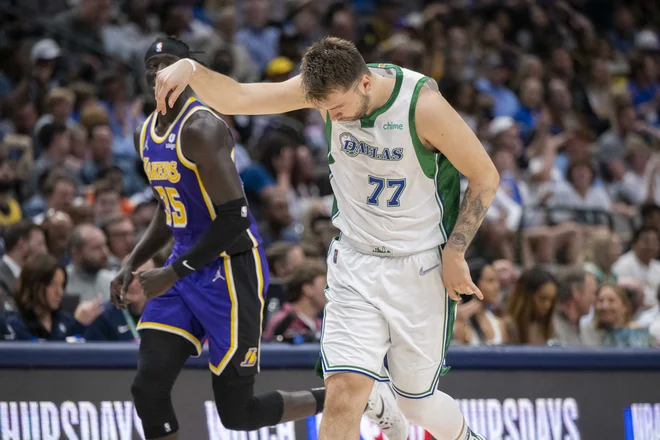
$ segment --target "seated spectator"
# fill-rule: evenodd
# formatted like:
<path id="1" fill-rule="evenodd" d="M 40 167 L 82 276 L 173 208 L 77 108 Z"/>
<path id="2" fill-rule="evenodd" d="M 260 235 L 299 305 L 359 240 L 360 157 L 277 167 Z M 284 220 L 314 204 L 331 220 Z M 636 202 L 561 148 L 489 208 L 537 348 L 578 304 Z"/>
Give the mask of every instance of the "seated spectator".
<path id="1" fill-rule="evenodd" d="M 112 165 L 113 163 L 112 153 L 113 139 L 112 131 L 108 125 L 103 124 L 92 127 L 89 131 L 88 138 L 88 146 L 91 156 L 84 164 L 80 172 L 81 182 L 85 185 L 89 185 L 93 184 L 99 171 Z"/>
<path id="2" fill-rule="evenodd" d="M 47 254 L 38 254 L 29 259 L 23 269 L 14 296 L 18 311 L 6 315 L 6 325 L 3 333 L 6 340 L 40 340 L 62 341 L 71 336 L 82 335 L 86 326 L 90 324 L 102 312 L 102 303 L 98 297 L 91 301 L 86 301 L 79 304 L 73 317 L 60 310 L 67 279 L 65 271 L 59 266 L 55 258 Z"/>
<path id="3" fill-rule="evenodd" d="M 553 276 L 548 272 L 540 268 L 534 268 L 524 271 L 516 283 L 515 287 L 508 300 L 507 315 L 504 319 L 508 343 L 516 344 L 544 345 L 552 338 L 553 332 L 552 319 L 554 312 L 557 293 L 557 284 Z"/>
<path id="4" fill-rule="evenodd" d="M 514 119 L 518 125 L 520 130 L 520 137 L 525 144 L 529 144 L 532 139 L 532 135 L 537 126 L 539 119 L 542 114 L 542 109 L 544 89 L 542 83 L 538 80 L 534 78 L 529 78 L 524 80 L 521 86 L 520 95 L 521 106 L 514 116 Z"/>
<path id="5" fill-rule="evenodd" d="M 103 301 L 110 300 L 110 283 L 113 278 L 113 273 L 106 269 L 109 255 L 105 234 L 98 228 L 92 225 L 84 224 L 76 227 L 71 235 L 70 244 L 71 263 L 66 268 L 68 279 L 66 291 L 67 295 L 79 295 L 82 301 L 89 300 L 99 295 Z"/>
<path id="6" fill-rule="evenodd" d="M 101 226 L 111 218 L 122 214 L 121 197 L 119 189 L 106 181 L 101 181 L 95 186 L 94 195 L 94 223 Z"/>
<path id="7" fill-rule="evenodd" d="M 589 314 L 596 301 L 596 293 L 598 285 L 594 276 L 587 272 L 581 269 L 571 269 L 564 274 L 561 278 L 557 292 L 557 309 L 554 314 L 553 319 L 554 340 L 566 345 L 580 345 L 583 343 L 580 331 L 580 319 Z"/>
<path id="8" fill-rule="evenodd" d="M 495 117 L 502 116 L 507 116 L 512 117 L 518 112 L 520 105 L 517 96 L 506 85 L 510 78 L 511 74 L 511 69 L 500 55 L 490 55 L 486 61 L 486 65 L 488 74 L 487 78 L 481 79 L 477 81 L 476 86 L 479 92 L 489 95 L 494 101 L 493 113 Z"/>
<path id="9" fill-rule="evenodd" d="M 604 284 L 598 290 L 594 321 L 585 327 L 585 334 L 588 345 L 596 346 L 621 347 L 650 347 L 653 342 L 648 328 L 640 327 L 632 322 L 632 303 L 621 287 L 610 284 Z"/>
<path id="10" fill-rule="evenodd" d="M 101 227 L 107 238 L 110 255 L 108 259 L 108 269 L 113 270 L 118 270 L 122 262 L 130 253 L 133 249 L 136 243 L 136 234 L 134 225 L 129 217 L 120 215 L 111 217 L 104 222 Z"/>
<path id="11" fill-rule="evenodd" d="M 622 245 L 620 236 L 616 233 L 607 229 L 602 229 L 592 233 L 586 252 L 585 270 L 596 277 L 597 284 L 616 282 L 616 277 L 612 269 L 613 265 L 622 254 Z"/>
<path id="12" fill-rule="evenodd" d="M 294 270 L 287 285 L 286 301 L 279 312 L 272 317 L 268 323 L 263 336 L 264 341 L 305 342 L 316 342 L 320 341 L 321 321 L 320 317 L 326 302 L 324 290 L 326 285 L 326 269 L 323 263 L 311 261 L 306 261 Z"/>
<path id="13" fill-rule="evenodd" d="M 21 269 L 24 265 L 26 261 L 34 255 L 47 252 L 45 237 L 43 229 L 39 226 L 27 221 L 22 221 L 13 225 L 6 230 L 4 234 L 5 249 L 6 253 L 2 257 L 0 264 L 0 304 L 3 302 L 1 298 L 10 296 L 15 289 L 15 283 L 21 273 Z"/>
<path id="14" fill-rule="evenodd" d="M 624 254 L 616 261 L 612 267 L 612 272 L 616 277 L 629 276 L 643 283 L 645 288 L 644 308 L 650 308 L 657 304 L 656 292 L 660 284 L 660 261 L 657 260 L 660 253 L 660 232 L 655 228 L 646 226 L 641 228 L 636 231 L 633 237 L 631 250 Z"/>
<path id="15" fill-rule="evenodd" d="M 59 211 L 52 210 L 47 213 L 46 217 L 41 225 L 45 233 L 48 252 L 55 257 L 56 257 L 61 265 L 65 265 L 68 261 L 68 251 L 69 241 L 73 230 L 74 224 L 70 216 L 66 213 Z"/>
<path id="16" fill-rule="evenodd" d="M 284 241 L 294 243 L 299 241 L 301 231 L 297 230 L 296 226 L 301 226 L 295 224 L 289 211 L 289 204 L 285 195 L 279 191 L 273 191 L 266 203 L 264 211 L 264 219 L 259 226 L 259 234 L 262 239 L 264 247 L 268 247 L 273 243 L 279 241 Z"/>
<path id="17" fill-rule="evenodd" d="M 492 265 L 488 264 L 483 259 L 469 262 L 470 272 L 472 279 L 484 296 L 483 301 L 472 301 L 472 296 L 464 297 L 464 301 L 458 309 L 454 330 L 454 338 L 461 343 L 471 345 L 498 345 L 506 343 L 506 332 L 503 321 L 493 313 L 493 309 L 499 305 L 500 297 L 500 286 L 497 273 Z M 462 312 L 467 308 L 467 313 Z"/>
<path id="18" fill-rule="evenodd" d="M 90 341 L 137 341 L 141 338 L 136 328 L 147 301 L 136 275 L 127 289 L 124 298 L 127 304 L 126 308 L 120 310 L 109 302 L 104 303 L 103 311 L 86 330 L 84 336 L 85 340 Z M 156 268 L 153 260 L 148 260 L 145 264 L 138 268 L 137 273 L 142 272 Z"/>
<path id="19" fill-rule="evenodd" d="M 646 203 L 640 207 L 640 214 L 642 222 L 642 226 L 649 226 L 654 228 L 660 231 L 660 208 L 657 204 L 651 203 Z"/>
<path id="20" fill-rule="evenodd" d="M 154 197 L 152 199 L 139 203 L 134 209 L 130 215 L 136 231 L 136 235 L 139 236 L 144 233 L 154 217 L 158 209 L 159 209 L 158 202 Z"/>
<path id="21" fill-rule="evenodd" d="M 266 254 L 268 265 L 270 272 L 270 283 L 266 294 L 267 302 L 266 313 L 267 317 L 278 310 L 284 298 L 285 280 L 292 272 L 297 267 L 305 260 L 305 254 L 301 246 L 287 242 L 277 242 L 266 249 Z"/>
<path id="22" fill-rule="evenodd" d="M 33 221 L 39 225 L 43 222 L 47 212 L 51 210 L 67 212 L 73 205 L 77 194 L 78 186 L 77 181 L 63 170 L 57 169 L 50 172 L 44 183 L 43 189 L 43 193 L 45 201 L 45 209 L 39 214 L 34 217 Z"/>
<path id="23" fill-rule="evenodd" d="M 4 144 L 0 143 L 0 228 L 4 228 L 13 224 L 19 221 L 23 218 L 23 213 L 19 203 L 14 196 L 16 174 L 9 159 L 10 149 Z"/>
<path id="24" fill-rule="evenodd" d="M 654 313 L 650 314 L 651 318 L 648 328 L 649 328 L 649 332 L 654 339 L 654 345 L 660 347 L 660 305 L 656 305 L 653 310 Z M 658 304 L 660 304 L 660 287 L 657 293 Z"/>
<path id="25" fill-rule="evenodd" d="M 567 182 L 559 185 L 549 201 L 549 205 L 558 210 L 551 215 L 555 222 L 564 222 L 572 218 L 581 223 L 595 224 L 602 223 L 600 216 L 594 216 L 593 220 L 585 210 L 590 210 L 597 213 L 602 211 L 610 212 L 612 208 L 610 199 L 604 188 L 595 184 L 596 178 L 596 172 L 591 163 L 587 161 L 573 162 L 568 168 L 566 175 Z M 578 210 L 576 213 L 564 210 Z"/>
<path id="26" fill-rule="evenodd" d="M 70 133 L 65 125 L 55 124 L 46 124 L 40 131 L 38 135 L 40 143 L 43 147 L 43 151 L 34 164 L 28 176 L 27 184 L 24 188 L 23 196 L 26 198 L 31 197 L 37 190 L 38 182 L 40 177 L 54 167 L 65 167 L 65 163 L 70 150 Z M 66 169 L 66 171 L 72 175 L 74 170 Z"/>

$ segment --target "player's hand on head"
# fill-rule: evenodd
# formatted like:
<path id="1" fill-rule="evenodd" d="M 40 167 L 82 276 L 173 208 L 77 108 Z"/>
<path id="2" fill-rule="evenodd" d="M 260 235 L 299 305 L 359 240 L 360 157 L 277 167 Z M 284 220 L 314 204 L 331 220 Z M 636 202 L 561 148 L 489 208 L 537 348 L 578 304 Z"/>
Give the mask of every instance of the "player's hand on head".
<path id="1" fill-rule="evenodd" d="M 168 107 L 172 107 L 177 99 L 189 84 L 193 73 L 193 66 L 188 60 L 182 59 L 167 67 L 159 71 L 156 75 L 155 93 L 156 105 L 156 111 L 164 115 L 167 111 Z"/>
<path id="2" fill-rule="evenodd" d="M 172 266 L 165 266 L 165 267 L 149 270 L 139 273 L 138 278 L 144 294 L 149 299 L 151 299 L 161 295 L 171 289 L 178 279 L 178 277 Z"/>
<path id="3" fill-rule="evenodd" d="M 134 274 L 130 266 L 124 265 L 120 270 L 112 281 L 110 285 L 111 302 L 116 308 L 121 309 L 125 308 L 127 303 L 124 298 L 128 288 L 133 280 Z"/>
<path id="4" fill-rule="evenodd" d="M 464 255 L 446 248 L 443 252 L 443 257 L 442 261 L 443 267 L 443 281 L 448 294 L 452 300 L 460 301 L 460 294 L 467 295 L 476 295 L 479 299 L 483 300 L 483 294 L 471 279 L 469 268 Z"/>

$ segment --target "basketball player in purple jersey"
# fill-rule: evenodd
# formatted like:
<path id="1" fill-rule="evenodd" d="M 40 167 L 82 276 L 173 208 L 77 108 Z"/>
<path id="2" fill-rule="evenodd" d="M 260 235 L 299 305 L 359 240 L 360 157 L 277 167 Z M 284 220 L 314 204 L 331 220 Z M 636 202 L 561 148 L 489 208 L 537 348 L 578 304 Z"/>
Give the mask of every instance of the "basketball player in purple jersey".
<path id="1" fill-rule="evenodd" d="M 137 373 L 131 391 L 147 439 L 176 439 L 179 426 L 171 401 L 171 391 L 174 383 L 189 356 L 201 354 L 203 339 L 208 339 L 212 384 L 217 410 L 223 424 L 227 429 L 248 431 L 317 414 L 322 410 L 325 394 L 324 388 L 295 392 L 277 391 L 254 395 L 255 376 L 258 372 L 264 296 L 269 280 L 269 272 L 257 228 L 247 205 L 238 173 L 233 162 L 233 139 L 227 126 L 215 113 L 194 98 L 191 88 L 186 88 L 167 115 L 152 113 L 135 134 L 135 144 L 154 192 L 160 200 L 161 206 L 145 234 L 125 262 L 111 286 L 113 302 L 119 307 L 125 307 L 124 295 L 137 268 L 156 253 L 173 237 L 175 245 L 165 267 L 141 273 L 139 279 L 148 301 L 138 327 L 141 338 Z M 398 410 L 389 388 L 375 387 L 366 414 L 379 423 L 391 440 L 404 440 L 407 436 L 407 423 Z M 154 42 L 145 56 L 147 83 L 153 88 L 157 71 L 191 55 L 188 48 L 182 41 L 171 38 L 161 38 Z"/>

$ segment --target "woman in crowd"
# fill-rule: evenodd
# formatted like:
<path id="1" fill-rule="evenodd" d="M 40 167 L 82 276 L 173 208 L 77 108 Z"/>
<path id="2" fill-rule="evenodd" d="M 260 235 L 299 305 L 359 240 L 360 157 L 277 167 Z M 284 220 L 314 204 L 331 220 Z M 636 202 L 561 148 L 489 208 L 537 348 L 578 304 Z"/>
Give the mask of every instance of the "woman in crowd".
<path id="1" fill-rule="evenodd" d="M 552 325 L 552 317 L 555 308 L 557 292 L 557 282 L 549 272 L 539 268 L 533 268 L 524 272 L 517 282 L 513 291 L 509 297 L 507 315 L 504 320 L 508 342 L 514 344 L 545 345 L 552 336 L 553 332 Z"/>
<path id="2" fill-rule="evenodd" d="M 587 250 L 585 269 L 595 277 L 599 285 L 603 283 L 611 283 L 616 282 L 616 276 L 612 271 L 612 266 L 622 254 L 622 246 L 621 239 L 617 233 L 606 229 L 600 229 L 593 233 L 589 244 Z"/>
<path id="3" fill-rule="evenodd" d="M 473 297 L 466 297 L 463 307 L 459 308 L 454 329 L 455 339 L 462 344 L 477 345 L 497 345 L 506 343 L 506 333 L 503 321 L 492 311 L 498 308 L 500 300 L 500 283 L 495 268 L 484 260 L 478 259 L 469 263 L 471 277 L 484 295 L 483 301 L 470 301 Z M 466 309 L 464 314 L 461 309 Z"/>
<path id="4" fill-rule="evenodd" d="M 633 308 L 631 300 L 621 287 L 613 284 L 603 284 L 597 294 L 597 298 L 594 321 L 584 329 L 585 337 L 585 344 L 593 346 L 624 347 L 650 347 L 653 341 L 648 329 L 632 322 Z"/>
<path id="5" fill-rule="evenodd" d="M 86 326 L 90 324 L 102 311 L 102 304 L 99 298 L 79 304 L 73 317 L 60 309 L 67 279 L 65 270 L 59 266 L 56 258 L 48 254 L 38 254 L 29 260 L 22 269 L 14 296 L 18 311 L 7 315 L 5 328 L 3 331 L 5 339 L 10 340 L 62 341 L 71 336 L 82 335 Z"/>

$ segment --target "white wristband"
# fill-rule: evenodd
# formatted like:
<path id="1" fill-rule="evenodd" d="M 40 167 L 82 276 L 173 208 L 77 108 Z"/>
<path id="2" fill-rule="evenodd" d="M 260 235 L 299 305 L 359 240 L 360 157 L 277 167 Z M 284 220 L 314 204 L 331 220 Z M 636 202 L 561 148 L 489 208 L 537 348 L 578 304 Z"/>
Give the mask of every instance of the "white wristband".
<path id="1" fill-rule="evenodd" d="M 188 58 L 185 58 L 185 60 L 189 62 L 191 65 L 193 70 L 192 71 L 194 74 L 196 71 L 196 63 L 192 60 Z"/>

